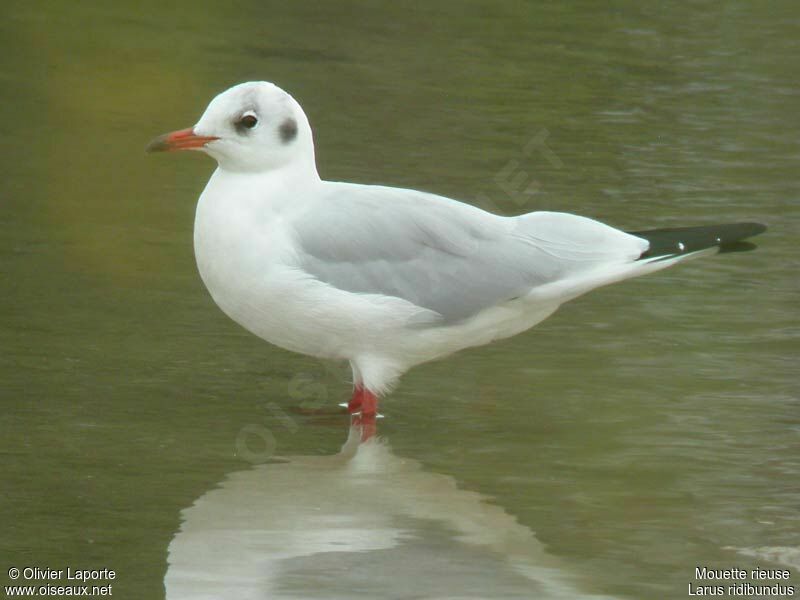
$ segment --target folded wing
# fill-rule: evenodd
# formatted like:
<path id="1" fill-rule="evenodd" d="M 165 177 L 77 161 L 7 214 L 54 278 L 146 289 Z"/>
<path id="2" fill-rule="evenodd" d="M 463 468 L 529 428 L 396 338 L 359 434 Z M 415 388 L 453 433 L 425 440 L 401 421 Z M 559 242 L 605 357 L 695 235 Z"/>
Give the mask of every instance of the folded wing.
<path id="1" fill-rule="evenodd" d="M 349 292 L 399 297 L 440 316 L 439 320 L 448 323 L 458 322 L 491 307 L 528 294 L 538 287 L 562 280 L 573 279 L 584 273 L 635 261 L 648 247 L 648 242 L 590 219 L 561 213 L 538 212 L 516 217 L 500 217 L 471 206 L 430 194 L 403 189 L 327 182 L 324 192 L 295 223 L 300 267 L 312 276 L 332 286 Z"/>

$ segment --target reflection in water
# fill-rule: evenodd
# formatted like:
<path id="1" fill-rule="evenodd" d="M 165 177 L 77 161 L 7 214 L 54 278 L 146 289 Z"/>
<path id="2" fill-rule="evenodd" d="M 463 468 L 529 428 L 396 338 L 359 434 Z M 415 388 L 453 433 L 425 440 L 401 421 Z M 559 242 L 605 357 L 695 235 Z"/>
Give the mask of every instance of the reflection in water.
<path id="1" fill-rule="evenodd" d="M 351 427 L 349 438 L 338 455 L 317 457 L 299 456 L 233 474 L 182 512 L 183 524 L 170 545 L 165 583 L 167 599 L 268 599 L 437 598 L 457 599 L 496 598 L 601 598 L 580 593 L 559 561 L 546 553 L 532 532 L 499 507 L 491 504 L 480 494 L 459 489 L 451 477 L 424 471 L 418 462 L 395 456 L 386 444 L 374 438 L 361 444 L 359 427 Z"/>

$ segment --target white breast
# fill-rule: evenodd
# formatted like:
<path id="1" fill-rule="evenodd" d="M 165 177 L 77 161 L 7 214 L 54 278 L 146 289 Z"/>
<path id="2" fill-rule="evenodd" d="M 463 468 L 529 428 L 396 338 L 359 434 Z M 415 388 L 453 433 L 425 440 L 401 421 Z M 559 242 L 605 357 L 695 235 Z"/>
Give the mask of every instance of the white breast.
<path id="1" fill-rule="evenodd" d="M 314 355 L 314 344 L 298 324 L 303 324 L 302 303 L 297 299 L 306 296 L 309 283 L 302 273 L 293 268 L 291 230 L 285 226 L 287 203 L 263 201 L 270 191 L 268 182 L 257 185 L 232 185 L 226 173 L 218 171 L 212 177 L 198 202 L 195 220 L 194 237 L 195 254 L 199 272 L 213 299 L 228 316 L 253 333 L 272 343 L 288 349 Z"/>

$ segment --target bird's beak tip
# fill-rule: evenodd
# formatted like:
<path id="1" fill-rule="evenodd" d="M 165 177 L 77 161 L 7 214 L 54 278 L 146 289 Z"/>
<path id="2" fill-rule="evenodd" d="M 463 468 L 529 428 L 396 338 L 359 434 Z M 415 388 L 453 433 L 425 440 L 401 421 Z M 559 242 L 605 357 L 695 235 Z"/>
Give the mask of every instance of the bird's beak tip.
<path id="1" fill-rule="evenodd" d="M 202 148 L 208 143 L 220 139 L 215 136 L 202 136 L 195 133 L 193 128 L 188 128 L 161 135 L 152 140 L 145 148 L 146 153 L 194 149 L 198 149 Z"/>

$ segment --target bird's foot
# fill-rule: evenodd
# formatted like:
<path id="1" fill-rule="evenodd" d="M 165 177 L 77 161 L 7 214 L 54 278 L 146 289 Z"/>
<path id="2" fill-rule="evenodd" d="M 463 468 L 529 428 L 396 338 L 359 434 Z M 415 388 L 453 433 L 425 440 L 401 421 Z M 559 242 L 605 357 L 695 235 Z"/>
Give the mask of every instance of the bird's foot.
<path id="1" fill-rule="evenodd" d="M 351 422 L 353 426 L 357 426 L 361 428 L 361 441 L 364 442 L 376 435 L 376 419 L 381 417 L 377 412 L 377 396 L 362 386 L 356 385 L 351 399 L 347 406 L 348 410 L 351 415 Z"/>

